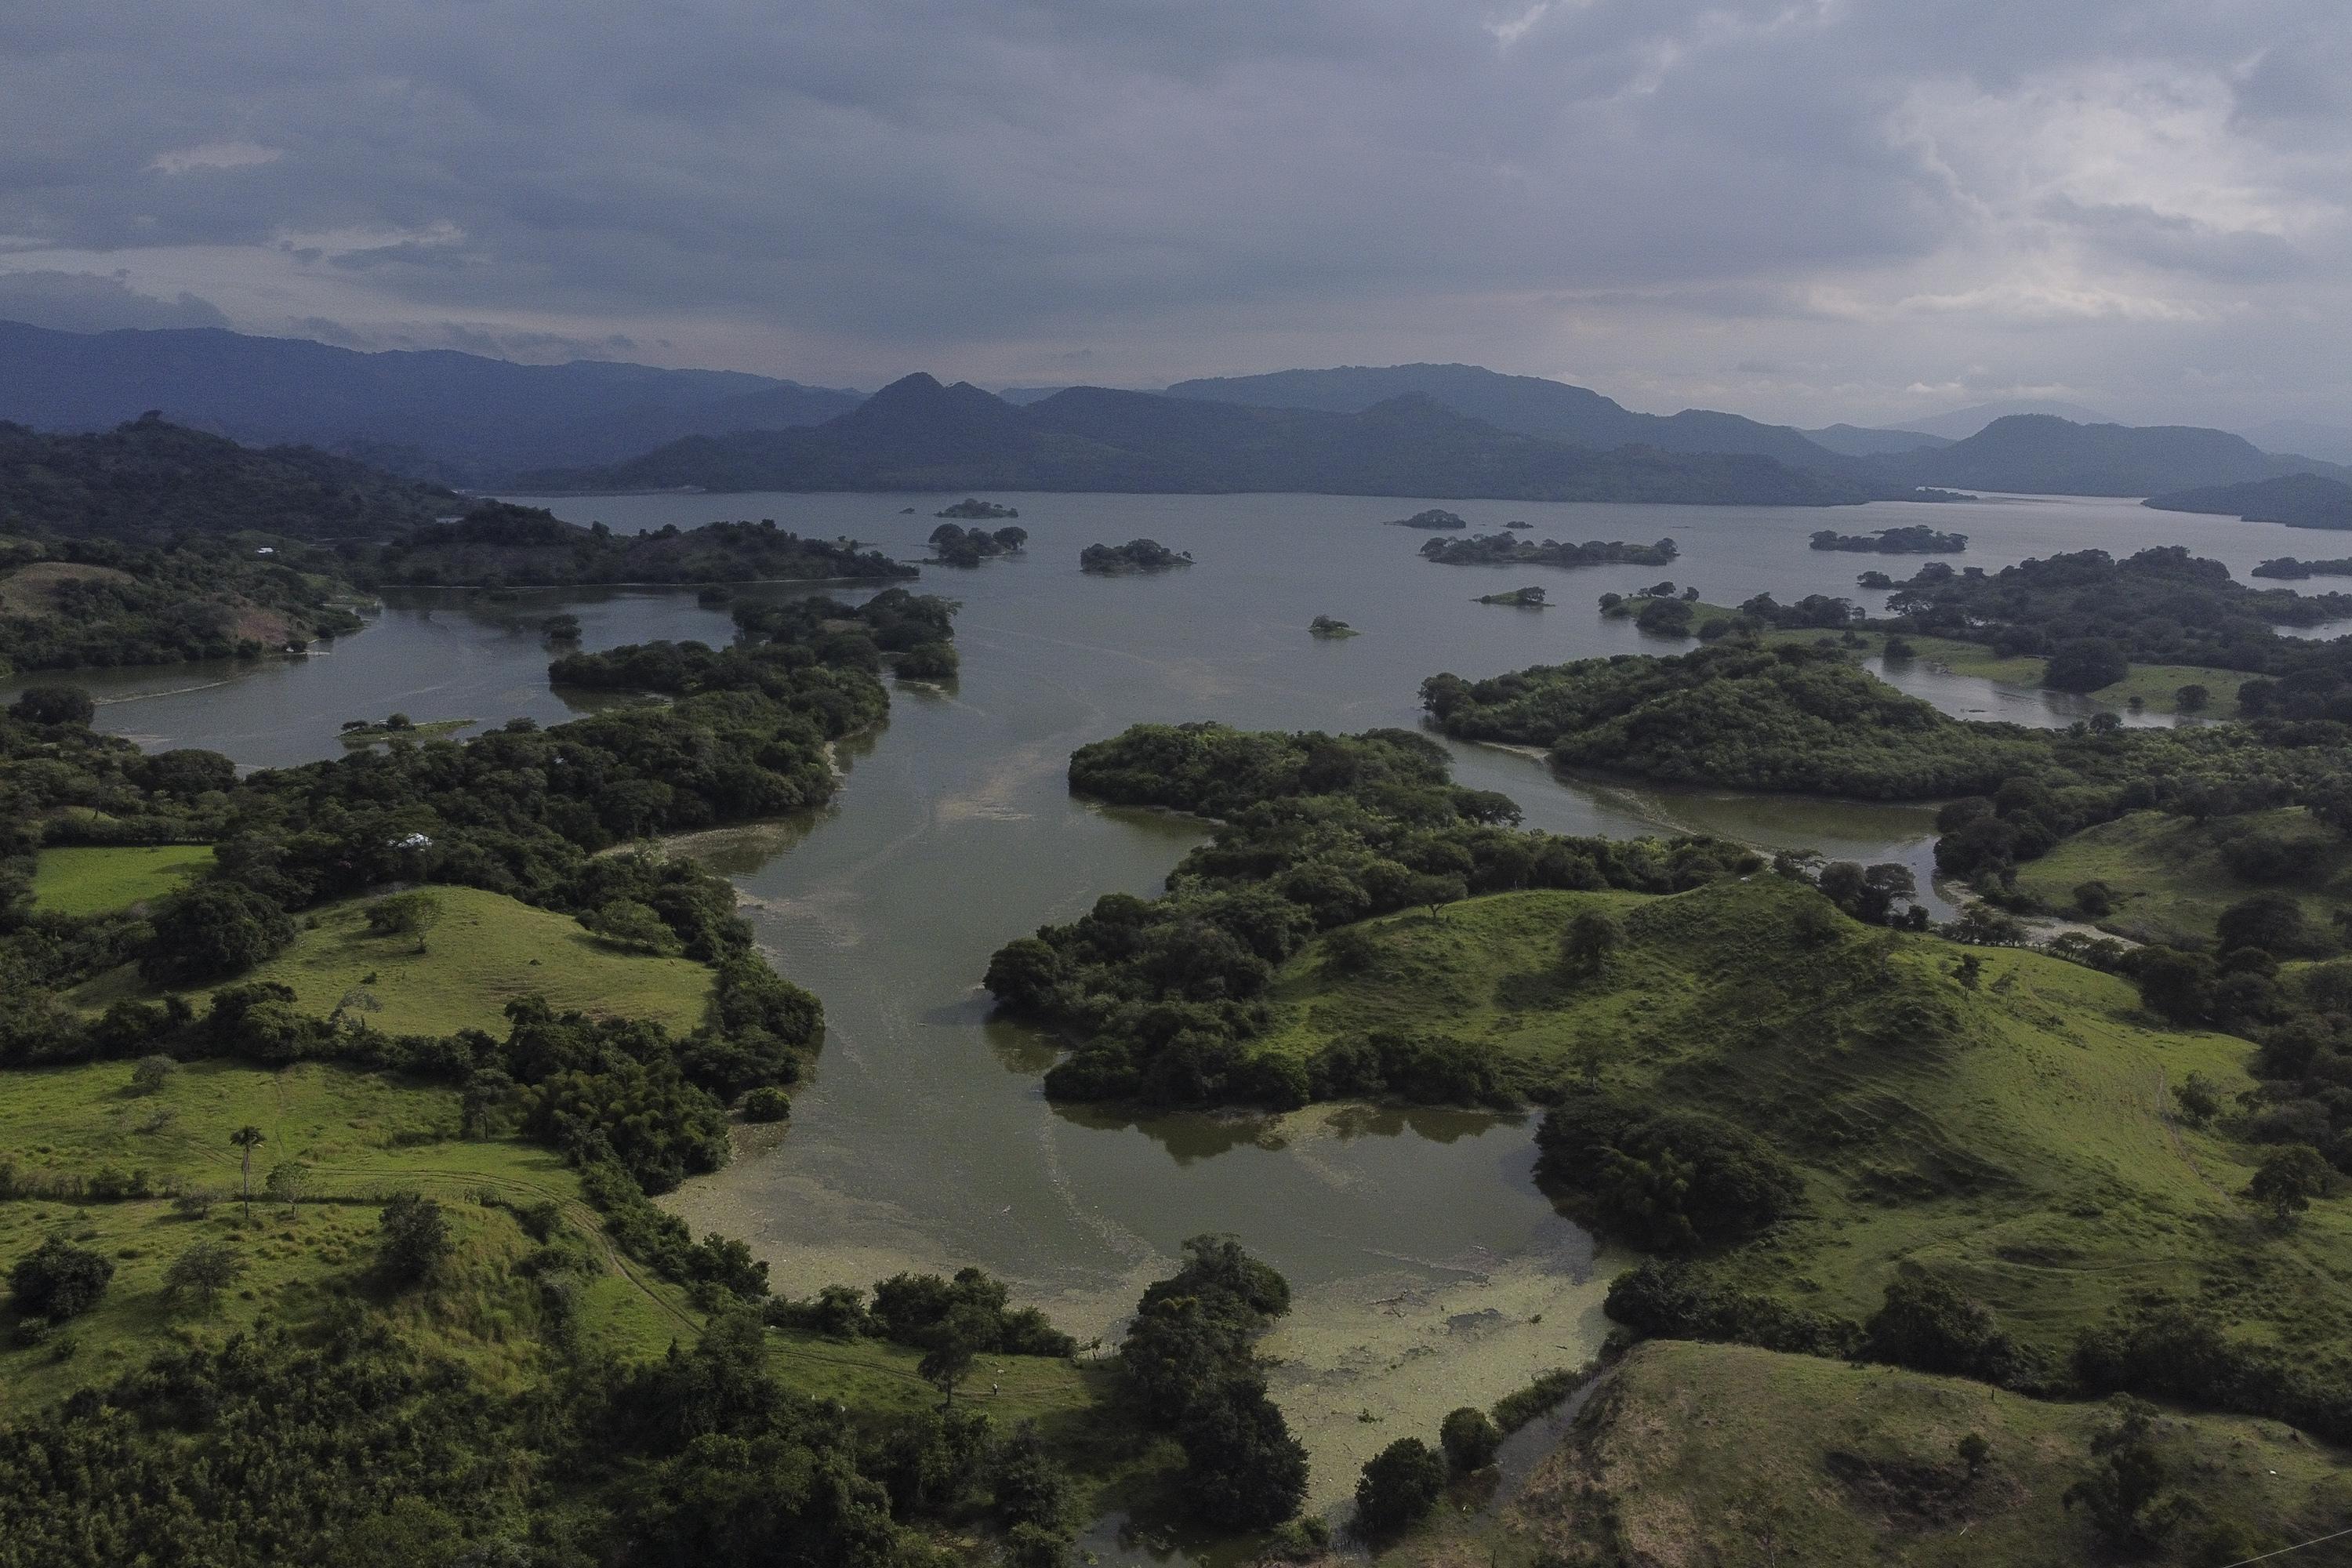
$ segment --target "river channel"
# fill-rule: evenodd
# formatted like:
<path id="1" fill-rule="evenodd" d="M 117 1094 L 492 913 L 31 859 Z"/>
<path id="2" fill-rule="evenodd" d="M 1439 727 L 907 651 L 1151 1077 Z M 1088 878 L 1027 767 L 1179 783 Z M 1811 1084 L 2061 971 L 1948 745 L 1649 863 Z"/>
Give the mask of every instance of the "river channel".
<path id="1" fill-rule="evenodd" d="M 1232 1232 L 1292 1279 L 1298 1306 L 1266 1349 L 1282 1363 L 1275 1391 L 1312 1454 L 1318 1504 L 1344 1497 L 1363 1458 L 1464 1403 L 1484 1404 L 1594 1348 L 1610 1262 L 1534 1188 L 1529 1117 L 1326 1106 L 1277 1118 L 1171 1116 L 1145 1121 L 1047 1104 L 1038 1086 L 1051 1044 L 992 1016 L 977 980 L 996 946 L 1115 889 L 1150 894 L 1202 830 L 1185 820 L 1072 801 L 1063 781 L 1069 752 L 1138 721 L 1215 719 L 1241 726 L 1341 730 L 1417 723 L 1417 683 L 1440 669 L 1474 677 L 1603 652 L 1676 650 L 1594 613 L 1593 597 L 1670 577 L 1716 602 L 1853 590 L 1855 572 L 1909 561 L 1809 551 L 1806 534 L 1924 521 L 1974 536 L 1963 563 L 1990 568 L 2053 550 L 2183 542 L 2244 570 L 2299 542 L 2280 526 L 2152 512 L 2124 501 L 2021 498 L 1822 511 L 1250 496 L 1004 495 L 1032 535 L 1026 554 L 969 571 L 927 568 L 918 588 L 959 598 L 962 677 L 948 689 L 900 686 L 887 728 L 842 748 L 846 784 L 835 806 L 811 819 L 708 836 L 677 846 L 730 877 L 772 961 L 824 1001 L 828 1039 L 784 1133 L 751 1136 L 731 1167 L 670 1199 L 693 1224 L 748 1238 L 785 1292 L 976 1262 L 1084 1339 L 1108 1334 L 1190 1234 Z M 153 745 L 205 745 L 257 766 L 336 755 L 338 722 L 404 710 L 416 719 L 562 720 L 582 710 L 548 686 L 536 618 L 560 606 L 580 616 L 589 649 L 663 637 L 725 640 L 730 623 L 684 590 L 534 592 L 501 603 L 457 590 L 394 594 L 368 629 L 316 658 L 263 665 L 90 674 L 103 727 Z M 1532 827 L 1622 836 L 1682 826 L 1846 858 L 1929 865 L 1931 810 L 1559 782 L 1528 756 L 1454 746 L 1460 779 L 1517 798 Z M 765 516 L 804 534 L 848 534 L 919 560 L 940 496 L 655 496 L 550 499 L 559 515 L 625 530 Z M 1443 503 L 1483 531 L 1524 518 L 1537 538 L 1677 540 L 1674 567 L 1444 569 L 1416 559 L 1425 535 L 1381 522 Z M 2063 725 L 2090 710 L 2078 701 L 1916 668 L 1890 676 L 1953 713 Z M 1145 536 L 1193 553 L 1197 565 L 1150 578 L 1087 578 L 1075 564 L 1082 545 Z M 1483 607 L 1476 595 L 1535 582 L 1551 590 L 1551 609 Z M 1317 613 L 1345 618 L 1361 636 L 1318 643 L 1304 628 Z"/>

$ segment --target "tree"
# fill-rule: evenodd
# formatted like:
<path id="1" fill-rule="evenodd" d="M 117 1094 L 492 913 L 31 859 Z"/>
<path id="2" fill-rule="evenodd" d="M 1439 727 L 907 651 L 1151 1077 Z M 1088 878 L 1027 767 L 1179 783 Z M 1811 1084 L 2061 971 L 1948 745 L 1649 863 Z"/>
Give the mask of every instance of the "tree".
<path id="1" fill-rule="evenodd" d="M 364 910 L 369 933 L 373 936 L 416 935 L 421 948 L 425 934 L 440 916 L 443 907 L 439 896 L 419 889 L 389 896 L 371 902 Z"/>
<path id="2" fill-rule="evenodd" d="M 1263 1381 L 1253 1373 L 1230 1377 L 1207 1398 L 1196 1404 L 1180 1424 L 1177 1433 L 1186 1458 L 1184 1492 L 1191 1508 L 1204 1521 L 1228 1530 L 1266 1530 L 1295 1515 L 1305 1495 L 1307 1469 L 1306 1451 L 1289 1431 L 1282 1413 L 1267 1396 Z"/>
<path id="3" fill-rule="evenodd" d="M 2093 1437 L 2091 1452 L 2102 1463 L 2066 1489 L 2062 1500 L 2069 1511 L 2081 1505 L 2106 1544 L 2120 1552 L 2146 1552 L 2161 1546 L 2196 1506 L 2189 1499 L 2168 1489 L 2169 1469 L 2153 1445 L 2155 1408 L 2137 1399 L 2118 1398 L 2116 1420 Z"/>
<path id="4" fill-rule="evenodd" d="M 1493 1420 L 1483 1411 L 1474 1406 L 1462 1406 L 1447 1414 L 1440 1427 L 1441 1445 L 1455 1475 L 1473 1473 L 1493 1462 L 1503 1439 Z"/>
<path id="5" fill-rule="evenodd" d="M 2181 1085 L 2174 1090 L 2174 1099 L 2183 1120 L 2197 1127 L 2204 1127 L 2219 1110 L 2221 1103 L 2219 1091 L 2211 1080 L 2200 1072 L 2190 1071 Z"/>
<path id="6" fill-rule="evenodd" d="M 285 1161 L 272 1167 L 266 1180 L 265 1191 L 270 1199 L 285 1204 L 289 1218 L 296 1213 L 298 1203 L 307 1189 L 310 1171 L 309 1165 L 298 1161 Z"/>
<path id="7" fill-rule="evenodd" d="M 2202 684 L 2188 683 L 2178 688 L 2174 695 L 2176 709 L 2182 713 L 2196 713 L 2204 710 L 2210 702 L 2210 690 Z"/>
<path id="8" fill-rule="evenodd" d="M 2284 1226 L 2310 1206 L 2311 1199 L 2326 1196 L 2332 1189 L 2335 1171 L 2315 1148 L 2303 1144 L 2292 1144 L 2281 1148 L 2264 1157 L 2242 1194 L 2251 1201 L 2270 1210 L 2275 1222 Z"/>
<path id="9" fill-rule="evenodd" d="M 26 688 L 8 710 L 10 716 L 28 724 L 46 725 L 89 724 L 95 716 L 95 702 L 89 694 L 81 689 L 65 686 L 39 686 Z"/>
<path id="10" fill-rule="evenodd" d="M 918 1367 L 919 1375 L 942 1392 L 942 1411 L 951 1410 L 955 1389 L 969 1373 L 980 1351 L 994 1343 L 999 1327 L 993 1318 L 975 1303 L 956 1306 L 927 1332 L 927 1351 Z"/>
<path id="11" fill-rule="evenodd" d="M 241 1199 L 246 1217 L 250 1218 L 250 1176 L 254 1151 L 267 1141 L 266 1135 L 257 1127 L 247 1123 L 231 1135 L 230 1142 L 241 1152 Z"/>
<path id="12" fill-rule="evenodd" d="M 2126 652 L 2116 642 L 2103 638 L 2075 638 L 2061 644 L 2050 657 L 2043 674 L 2042 686 L 2076 694 L 2095 691 L 2125 679 L 2130 672 Z"/>
<path id="13" fill-rule="evenodd" d="M 680 949 L 676 935 L 655 910 L 644 902 L 629 899 L 616 899 L 581 919 L 582 926 L 616 945 L 656 955 L 671 955 Z"/>
<path id="14" fill-rule="evenodd" d="M 2185 1024 L 2201 1023 L 2210 1014 L 2212 1005 L 2214 975 L 2211 963 L 2202 956 L 2154 946 L 2140 951 L 2136 975 L 2143 1003 L 2153 1012 L 2170 1022 Z"/>
<path id="15" fill-rule="evenodd" d="M 1956 1453 L 1971 1478 L 1979 1474 L 1990 1461 L 1991 1454 L 1990 1444 L 1981 1434 L 1972 1431 L 1960 1437 L 1956 1446 Z"/>
<path id="16" fill-rule="evenodd" d="M 2294 899 L 2280 891 L 2257 894 L 2226 907 L 2216 920 L 2218 945 L 2224 953 L 2242 948 L 2258 948 L 2275 955 L 2291 957 L 2309 950 L 2312 944 L 2302 909 Z"/>
<path id="17" fill-rule="evenodd" d="M 1588 978 L 1601 973 L 1610 954 L 1622 943 L 1622 931 L 1617 922 L 1602 910 L 1583 910 L 1571 918 L 1560 939 L 1559 951 L 1562 968 L 1573 976 Z"/>
<path id="18" fill-rule="evenodd" d="M 89 1310 L 100 1299 L 116 1268 L 112 1260 L 54 1235 L 13 1267 L 9 1276 L 10 1289 L 18 1312 L 59 1322 Z"/>
<path id="19" fill-rule="evenodd" d="M 1402 900 L 1406 904 L 1426 907 L 1431 920 L 1437 920 L 1442 907 L 1468 896 L 1465 879 L 1457 874 L 1436 874 L 1416 873 L 1407 878 L 1401 890 Z"/>
<path id="20" fill-rule="evenodd" d="M 235 1249 L 221 1241 L 200 1241 L 183 1252 L 166 1269 L 163 1281 L 167 1294 L 176 1299 L 184 1295 L 193 1297 L 202 1310 L 210 1310 L 221 1291 L 228 1288 L 243 1270 L 243 1260 Z"/>
<path id="21" fill-rule="evenodd" d="M 380 1222 L 380 1262 L 388 1275 L 404 1283 L 426 1279 L 454 1247 L 449 1223 L 440 1203 L 412 1191 L 394 1194 L 385 1205 Z"/>
<path id="22" fill-rule="evenodd" d="M 142 977 L 158 985 L 199 984 L 239 973 L 283 950 L 295 937 L 295 924 L 278 905 L 236 882 L 209 879 L 167 899 L 152 919 L 153 933 L 139 962 Z"/>
<path id="23" fill-rule="evenodd" d="M 162 1091 L 176 1064 L 172 1058 L 159 1054 L 152 1054 L 140 1058 L 132 1069 L 130 1087 L 134 1095 L 150 1096 Z"/>
<path id="24" fill-rule="evenodd" d="M 1396 1440 L 1366 1463 L 1355 1489 L 1356 1517 L 1360 1532 L 1374 1537 L 1396 1531 L 1427 1515 L 1443 1494 L 1446 1480 L 1445 1466 L 1419 1438 L 1406 1437 Z"/>

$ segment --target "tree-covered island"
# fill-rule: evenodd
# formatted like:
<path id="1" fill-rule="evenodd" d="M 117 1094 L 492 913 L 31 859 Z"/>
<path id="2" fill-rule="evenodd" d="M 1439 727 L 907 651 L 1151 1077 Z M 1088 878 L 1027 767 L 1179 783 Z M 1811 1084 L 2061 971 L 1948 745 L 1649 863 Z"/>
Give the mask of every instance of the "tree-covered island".
<path id="1" fill-rule="evenodd" d="M 1423 559 L 1441 564 L 1535 564 L 1573 567 L 1616 563 L 1666 566 L 1680 553 L 1673 539 L 1663 539 L 1647 545 L 1620 542 L 1569 543 L 1548 540 L 1538 542 L 1519 539 L 1507 532 L 1458 539 L 1430 539 L 1419 551 Z"/>
<path id="2" fill-rule="evenodd" d="M 1149 538 L 1134 540 L 1119 546 L 1097 542 L 1083 549 L 1078 561 L 1082 571 L 1097 574 L 1125 574 L 1160 572 L 1193 563 L 1190 552 L 1176 552 Z"/>
<path id="3" fill-rule="evenodd" d="M 1810 535 L 1810 548 L 1819 551 L 1889 553 L 1958 553 L 1967 550 L 1969 536 L 1963 533 L 1940 531 L 1921 524 L 1879 530 L 1861 534 L 1844 534 L 1832 530 L 1817 530 Z"/>

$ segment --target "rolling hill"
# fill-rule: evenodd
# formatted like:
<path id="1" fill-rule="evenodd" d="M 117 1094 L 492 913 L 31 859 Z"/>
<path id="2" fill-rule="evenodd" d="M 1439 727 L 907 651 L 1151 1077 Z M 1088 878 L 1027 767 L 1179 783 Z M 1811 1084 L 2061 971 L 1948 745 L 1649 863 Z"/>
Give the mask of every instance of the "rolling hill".
<path id="1" fill-rule="evenodd" d="M 2051 415 L 2015 415 L 2000 417 L 1971 437 L 1936 449 L 1885 456 L 1867 460 L 1876 473 L 1913 484 L 2041 494 L 2146 496 L 2207 486 L 2232 485 L 2298 473 L 2320 473 L 2335 479 L 2352 477 L 2352 471 L 2305 458 L 2266 454 L 2241 437 L 2205 427 L 2079 424 Z"/>
<path id="2" fill-rule="evenodd" d="M 1218 493 L 1256 491 L 1822 506 L 1844 504 L 1902 491 L 1749 454 L 1680 453 L 1637 447 L 1606 452 L 1501 429 L 1420 395 L 1401 395 L 1352 414 L 1265 407 L 1101 388 L 1069 388 L 1023 407 L 961 383 L 948 386 L 920 373 L 896 382 L 851 412 L 815 428 L 687 438 L 618 465 L 526 474 L 524 487 L 586 490 L 699 488 L 709 489 L 1031 489 Z"/>
<path id="3" fill-rule="evenodd" d="M 2352 529 L 2352 483 L 2315 474 L 2293 474 L 2267 479 L 2208 487 L 2153 496 L 2143 503 L 2151 509 L 2177 511 L 2236 516 L 2247 521 L 2276 522 L 2296 527 L 2339 530 Z"/>
<path id="4" fill-rule="evenodd" d="M 304 443 L 356 457 L 405 474 L 455 484 L 484 484 L 529 467 L 602 461 L 691 434 L 814 424 L 856 406 L 862 395 L 749 374 L 591 361 L 535 366 L 447 351 L 362 353 L 312 342 L 257 337 L 209 329 L 74 333 L 0 321 L 0 419 L 47 431 L 100 431 L 157 409 L 174 421 L 256 444 Z"/>

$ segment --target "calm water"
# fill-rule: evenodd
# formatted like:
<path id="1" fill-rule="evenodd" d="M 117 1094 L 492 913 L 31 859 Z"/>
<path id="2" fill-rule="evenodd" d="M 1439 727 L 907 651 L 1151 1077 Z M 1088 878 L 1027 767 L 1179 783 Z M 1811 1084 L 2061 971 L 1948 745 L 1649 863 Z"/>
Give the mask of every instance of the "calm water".
<path id="1" fill-rule="evenodd" d="M 829 1037 L 784 1135 L 761 1134 L 729 1171 L 680 1194 L 690 1220 L 751 1238 L 786 1291 L 976 1261 L 1086 1336 L 1107 1332 L 1191 1233 L 1232 1231 L 1293 1279 L 1301 1304 L 1270 1349 L 1285 1360 L 1279 1394 L 1316 1458 L 1318 1498 L 1337 1500 L 1364 1456 L 1461 1403 L 1486 1403 L 1544 1367 L 1580 1362 L 1601 1332 L 1591 1245 L 1534 1190 L 1527 1118 L 1328 1107 L 1278 1119 L 1176 1116 L 1146 1122 L 1047 1105 L 1037 1081 L 1053 1051 L 1028 1031 L 993 1021 L 977 980 L 995 946 L 1114 889 L 1150 893 L 1199 833 L 1181 820 L 1075 803 L 1063 783 L 1068 752 L 1138 721 L 1222 720 L 1240 726 L 1346 730 L 1416 723 L 1418 681 L 1441 668 L 1474 677 L 1606 651 L 1675 648 L 1594 614 L 1593 597 L 1670 576 L 1715 602 L 1852 590 L 1855 572 L 1906 562 L 1807 551 L 1805 535 L 1926 521 L 1974 536 L 1964 563 L 1990 567 L 2061 549 L 2185 542 L 2238 570 L 2296 548 L 2292 530 L 2150 511 L 2125 501 L 2032 500 L 1819 511 L 1445 501 L 1483 531 L 1524 517 L 1541 539 L 1677 539 L 1685 554 L 1672 569 L 1436 568 L 1415 557 L 1425 534 L 1378 525 L 1433 502 L 1307 497 L 1010 496 L 1032 538 L 1026 556 L 970 571 L 928 569 L 920 587 L 960 598 L 963 676 L 951 691 L 901 688 L 887 728 L 845 749 L 848 783 L 835 808 L 810 821 L 709 836 L 685 847 L 736 880 L 765 950 L 826 1004 Z M 560 720 L 577 710 L 547 686 L 536 619 L 560 605 L 582 616 L 588 648 L 655 637 L 726 638 L 730 622 L 678 590 L 530 595 L 503 605 L 453 592 L 405 595 L 328 657 L 264 666 L 97 677 L 102 726 L 153 744 L 205 744 L 257 765 L 334 755 L 337 722 L 403 710 L 416 719 Z M 1622 836 L 1675 826 L 1927 868 L 1931 811 L 1555 782 L 1538 762 L 1504 750 L 1455 747 L 1462 782 L 1513 795 L 1536 827 Z M 780 496 L 556 498 L 559 515 L 630 529 L 761 516 L 807 534 L 850 534 L 917 559 L 942 497 Z M 2087 710 L 2075 701 L 1913 668 L 1899 681 L 1952 711 L 2059 725 Z M 1198 565 L 1153 578 L 1086 578 L 1074 564 L 1082 545 L 1147 535 L 1194 554 Z M 1559 603 L 1542 612 L 1476 605 L 1476 595 L 1540 581 Z M 1318 643 L 1303 628 L 1317 613 L 1349 620 L 1362 636 Z"/>

